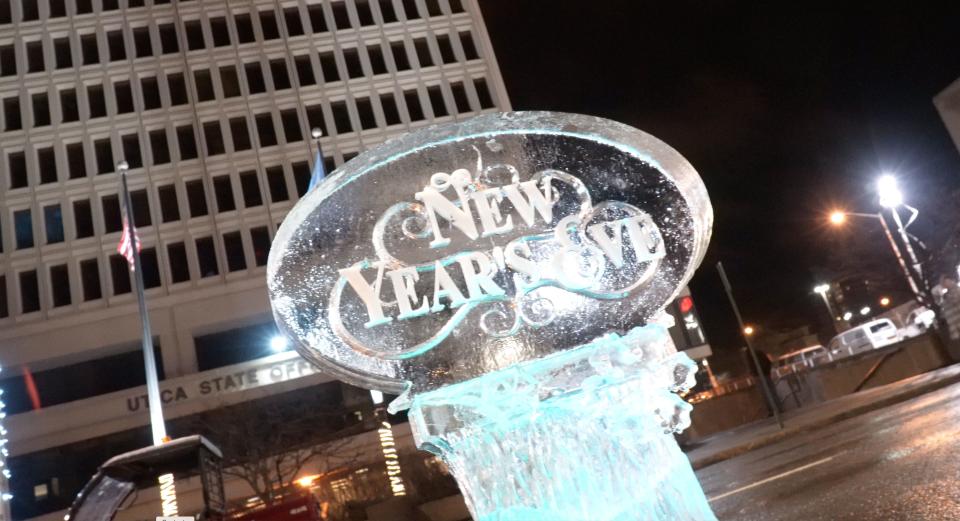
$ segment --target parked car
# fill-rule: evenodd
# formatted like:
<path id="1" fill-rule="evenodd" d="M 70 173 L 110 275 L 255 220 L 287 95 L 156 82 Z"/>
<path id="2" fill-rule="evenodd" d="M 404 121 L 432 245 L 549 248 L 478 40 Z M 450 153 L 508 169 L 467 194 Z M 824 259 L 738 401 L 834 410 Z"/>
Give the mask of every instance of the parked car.
<path id="1" fill-rule="evenodd" d="M 934 311 L 928 308 L 921 306 L 911 311 L 904 320 L 904 326 L 901 330 L 901 338 L 911 338 L 921 335 L 932 327 L 935 321 L 935 315 Z"/>
<path id="2" fill-rule="evenodd" d="M 901 340 L 900 332 L 894 323 L 889 318 L 880 318 L 866 323 L 843 332 L 832 339 L 828 344 L 828 349 L 834 358 L 841 358 L 883 347 L 893 344 Z"/>
<path id="3" fill-rule="evenodd" d="M 773 363 L 772 376 L 779 377 L 801 370 L 830 362 L 834 359 L 831 353 L 823 345 L 816 345 L 787 353 L 776 358 Z"/>

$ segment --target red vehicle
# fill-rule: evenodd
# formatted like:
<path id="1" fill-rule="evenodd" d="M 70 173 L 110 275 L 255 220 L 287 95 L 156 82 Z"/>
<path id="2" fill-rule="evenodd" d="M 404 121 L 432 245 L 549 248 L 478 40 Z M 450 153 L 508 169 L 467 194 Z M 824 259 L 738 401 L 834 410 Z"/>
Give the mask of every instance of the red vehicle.
<path id="1" fill-rule="evenodd" d="M 327 518 L 323 513 L 321 507 L 315 497 L 308 493 L 289 497 L 281 502 L 262 508 L 241 513 L 232 517 L 232 521 L 322 521 Z"/>

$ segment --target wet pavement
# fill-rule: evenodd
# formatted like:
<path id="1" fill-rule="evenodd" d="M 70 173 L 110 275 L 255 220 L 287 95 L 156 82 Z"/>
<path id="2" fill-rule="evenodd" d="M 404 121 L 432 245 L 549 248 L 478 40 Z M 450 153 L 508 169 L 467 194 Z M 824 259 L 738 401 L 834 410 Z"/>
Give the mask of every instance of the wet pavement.
<path id="1" fill-rule="evenodd" d="M 839 422 L 826 428 L 795 435 L 773 444 L 705 468 L 696 472 L 720 521 L 898 521 L 960 521 L 960 383 L 881 410 Z"/>

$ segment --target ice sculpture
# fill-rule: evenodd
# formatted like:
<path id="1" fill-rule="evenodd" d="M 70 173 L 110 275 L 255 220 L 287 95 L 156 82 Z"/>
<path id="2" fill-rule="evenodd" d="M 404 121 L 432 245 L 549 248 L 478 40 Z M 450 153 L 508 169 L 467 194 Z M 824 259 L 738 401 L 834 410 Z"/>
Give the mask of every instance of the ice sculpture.
<path id="1" fill-rule="evenodd" d="M 691 277 L 703 255 L 710 235 L 712 212 L 705 188 L 692 166 L 672 148 L 635 128 L 595 117 L 543 112 L 488 114 L 464 122 L 427 128 L 384 143 L 347 163 L 294 206 L 279 229 L 268 263 L 268 282 L 276 320 L 307 360 L 351 383 L 401 394 L 390 406 L 393 411 L 407 408 L 417 445 L 442 457 L 458 480 L 474 519 L 504 521 L 714 520 L 691 468 L 670 434 L 688 426 L 690 407 L 673 393 L 692 386 L 696 366 L 672 345 L 663 308 Z"/>

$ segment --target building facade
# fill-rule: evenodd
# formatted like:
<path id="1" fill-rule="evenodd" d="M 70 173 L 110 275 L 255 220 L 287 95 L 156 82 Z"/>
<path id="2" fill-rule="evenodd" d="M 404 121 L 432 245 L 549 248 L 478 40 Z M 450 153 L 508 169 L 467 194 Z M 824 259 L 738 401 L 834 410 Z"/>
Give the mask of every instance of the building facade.
<path id="1" fill-rule="evenodd" d="M 467 0 L 0 0 L 0 358 L 9 443 L 13 519 L 58 519 L 95 466 L 126 445 L 109 437 L 130 432 L 132 444 L 147 426 L 137 306 L 126 261 L 116 252 L 121 226 L 117 162 L 127 161 L 134 217 L 143 245 L 142 260 L 166 415 L 171 420 L 273 394 L 327 385 L 330 379 L 313 372 L 291 352 L 274 352 L 272 319 L 265 286 L 265 265 L 272 237 L 285 214 L 307 190 L 315 149 L 310 130 L 319 127 L 327 171 L 389 138 L 421 127 L 511 108 L 476 1 Z M 63 465 L 65 454 L 83 454 L 83 464 Z"/>

